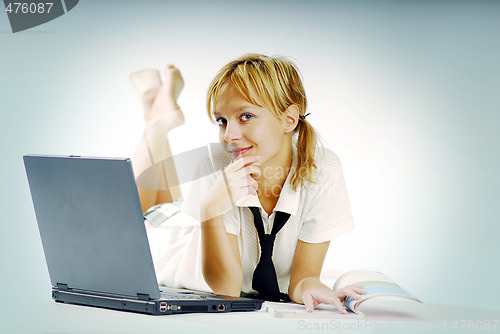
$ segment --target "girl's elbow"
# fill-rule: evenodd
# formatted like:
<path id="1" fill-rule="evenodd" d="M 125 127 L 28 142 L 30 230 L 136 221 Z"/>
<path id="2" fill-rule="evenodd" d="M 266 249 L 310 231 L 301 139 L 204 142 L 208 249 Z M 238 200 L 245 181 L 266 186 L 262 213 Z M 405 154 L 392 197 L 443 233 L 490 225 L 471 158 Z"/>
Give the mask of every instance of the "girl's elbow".
<path id="1" fill-rule="evenodd" d="M 241 293 L 241 287 L 242 285 L 235 282 L 226 282 L 228 283 L 221 282 L 213 283 L 211 284 L 207 282 L 207 283 L 215 294 L 233 297 L 239 297 Z"/>
<path id="2" fill-rule="evenodd" d="M 243 278 L 241 273 L 231 273 L 231 275 L 220 275 L 220 273 L 212 273 L 204 271 L 203 275 L 206 282 L 215 294 L 228 296 L 235 297 L 239 297 L 241 292 Z"/>
<path id="3" fill-rule="evenodd" d="M 223 287 L 215 288 L 214 287 L 213 292 L 218 295 L 221 295 L 233 297 L 239 297 L 241 293 L 241 286 L 240 288 L 234 287 L 233 288 L 226 286 L 221 286 Z"/>

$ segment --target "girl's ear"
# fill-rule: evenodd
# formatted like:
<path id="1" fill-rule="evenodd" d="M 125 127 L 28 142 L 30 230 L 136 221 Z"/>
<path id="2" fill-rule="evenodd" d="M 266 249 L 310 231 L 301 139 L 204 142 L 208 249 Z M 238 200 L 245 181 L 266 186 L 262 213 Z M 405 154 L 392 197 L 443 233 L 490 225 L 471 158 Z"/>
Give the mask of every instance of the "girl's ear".
<path id="1" fill-rule="evenodd" d="M 283 121 L 284 119 L 284 126 L 285 124 L 284 132 L 287 133 L 294 131 L 297 126 L 299 119 L 299 108 L 295 105 L 290 105 L 285 111 Z"/>

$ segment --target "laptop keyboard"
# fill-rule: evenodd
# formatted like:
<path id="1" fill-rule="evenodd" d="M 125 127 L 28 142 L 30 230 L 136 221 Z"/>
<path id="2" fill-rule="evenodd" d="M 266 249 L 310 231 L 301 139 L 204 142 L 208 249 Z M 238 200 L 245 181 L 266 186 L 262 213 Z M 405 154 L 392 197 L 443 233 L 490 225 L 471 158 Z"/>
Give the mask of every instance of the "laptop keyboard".
<path id="1" fill-rule="evenodd" d="M 191 292 L 173 292 L 161 290 L 160 289 L 161 299 L 177 300 L 182 299 L 180 300 L 185 300 L 189 299 L 194 300 L 205 299 L 209 296 L 201 293 Z"/>

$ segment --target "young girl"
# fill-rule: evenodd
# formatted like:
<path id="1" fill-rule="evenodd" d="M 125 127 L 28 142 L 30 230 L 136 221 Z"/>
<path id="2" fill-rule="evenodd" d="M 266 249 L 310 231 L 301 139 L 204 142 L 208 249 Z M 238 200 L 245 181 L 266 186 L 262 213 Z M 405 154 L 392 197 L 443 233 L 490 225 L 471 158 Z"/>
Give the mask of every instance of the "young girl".
<path id="1" fill-rule="evenodd" d="M 171 154 L 165 133 L 184 123 L 184 117 L 176 101 L 183 87 L 183 81 L 178 69 L 170 64 L 165 70 L 165 81 L 162 86 L 158 70 L 145 70 L 133 73 L 130 78 L 142 101 L 146 123 L 143 139 L 133 157 L 134 172 L 136 173 L 140 199 L 148 224 L 148 234 L 159 282 L 171 286 L 210 290 L 218 294 L 234 296 L 254 294 L 259 298 L 276 301 L 283 300 L 304 304 L 308 312 L 321 303 L 334 304 L 342 313 L 346 312 L 341 303 L 347 296 L 357 299 L 366 291 L 361 287 L 353 286 L 335 291 L 321 283 L 319 278 L 330 240 L 352 229 L 353 225 L 340 162 L 333 152 L 318 147 L 314 130 L 306 117 L 307 101 L 299 73 L 295 65 L 287 59 L 254 54 L 248 54 L 229 63 L 220 70 L 208 88 L 207 104 L 209 116 L 219 126 L 219 139 L 224 148 L 219 152 L 210 151 L 209 160 L 213 173 L 201 180 L 182 203 L 182 210 L 178 209 L 180 194 L 175 168 L 168 161 Z"/>

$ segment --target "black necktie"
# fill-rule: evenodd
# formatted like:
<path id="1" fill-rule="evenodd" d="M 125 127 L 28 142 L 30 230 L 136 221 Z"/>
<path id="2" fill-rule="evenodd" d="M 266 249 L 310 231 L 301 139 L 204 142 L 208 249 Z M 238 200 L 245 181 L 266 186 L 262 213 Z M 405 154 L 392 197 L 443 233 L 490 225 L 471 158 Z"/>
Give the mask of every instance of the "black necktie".
<path id="1" fill-rule="evenodd" d="M 272 256 L 276 235 L 285 224 L 289 218 L 290 214 L 278 211 L 276 211 L 273 227 L 270 234 L 265 234 L 263 223 L 259 208 L 255 207 L 249 207 L 254 216 L 254 223 L 258 234 L 261 250 L 261 256 L 253 275 L 252 288 L 259 293 L 258 297 L 270 301 L 278 301 L 282 300 L 286 301 L 290 301 L 290 298 L 285 294 L 280 292 L 276 273 L 274 265 L 272 261 Z"/>

